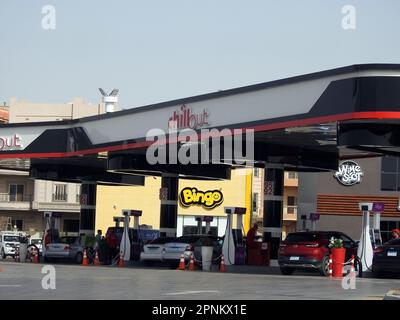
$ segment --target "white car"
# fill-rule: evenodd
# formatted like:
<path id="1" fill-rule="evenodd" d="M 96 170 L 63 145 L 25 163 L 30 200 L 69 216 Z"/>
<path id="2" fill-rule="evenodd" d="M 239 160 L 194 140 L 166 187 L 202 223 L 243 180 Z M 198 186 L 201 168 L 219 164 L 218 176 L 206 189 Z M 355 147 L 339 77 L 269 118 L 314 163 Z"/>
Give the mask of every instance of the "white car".
<path id="1" fill-rule="evenodd" d="M 158 238 L 151 241 L 145 245 L 143 246 L 143 250 L 140 254 L 140 260 L 148 265 L 150 265 L 156 262 L 162 262 L 164 253 L 165 244 L 174 240 L 176 238 L 165 237 L 167 238 Z"/>
<path id="2" fill-rule="evenodd" d="M 8 231 L 3 231 L 1 232 L 0 233 L 0 255 L 2 259 L 6 259 L 7 256 L 11 256 L 14 257 L 15 255 L 16 248 L 19 247 L 20 243 L 20 237 L 24 234 L 18 233 L 20 232 Z"/>
<path id="3" fill-rule="evenodd" d="M 172 242 L 165 244 L 165 248 L 163 256 L 163 261 L 170 265 L 171 268 L 174 268 L 178 266 L 180 261 L 181 255 L 183 254 L 186 264 L 190 261 L 190 257 L 193 255 L 196 259 L 201 259 L 201 243 L 202 239 L 208 238 L 212 240 L 214 249 L 213 252 L 213 258 L 216 262 L 222 251 L 222 245 L 223 241 L 221 237 L 202 235 L 185 235 L 177 238 Z"/>

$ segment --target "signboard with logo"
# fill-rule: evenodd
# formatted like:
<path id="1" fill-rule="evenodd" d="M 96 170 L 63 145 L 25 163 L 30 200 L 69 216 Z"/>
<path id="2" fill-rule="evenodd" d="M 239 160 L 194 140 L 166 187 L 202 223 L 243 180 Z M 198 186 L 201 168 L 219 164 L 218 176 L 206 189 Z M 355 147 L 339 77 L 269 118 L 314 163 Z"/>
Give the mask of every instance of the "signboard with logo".
<path id="1" fill-rule="evenodd" d="M 309 219 L 312 221 L 316 221 L 320 219 L 320 214 L 318 213 L 310 213 Z"/>
<path id="2" fill-rule="evenodd" d="M 197 113 L 190 108 L 183 104 L 179 109 L 174 111 L 172 116 L 169 118 L 168 125 L 169 129 L 178 130 L 182 129 L 189 128 L 194 130 L 206 127 L 210 124 L 209 121 L 209 113 L 207 109 L 203 109 L 201 112 Z"/>
<path id="3" fill-rule="evenodd" d="M 384 210 L 384 203 L 373 203 L 372 211 L 375 212 L 383 212 Z"/>
<path id="4" fill-rule="evenodd" d="M 187 187 L 182 189 L 179 195 L 179 202 L 181 206 L 185 207 L 189 207 L 193 205 L 197 205 L 201 206 L 206 209 L 212 209 L 222 204 L 224 199 L 223 198 L 223 193 L 219 190 L 213 190 L 201 191 L 194 187 Z"/>
<path id="5" fill-rule="evenodd" d="M 347 160 L 340 163 L 339 166 L 338 170 L 334 173 L 334 177 L 338 180 L 338 182 L 345 186 L 350 186 L 361 183 L 364 174 L 361 167 L 357 162 L 351 160 Z"/>

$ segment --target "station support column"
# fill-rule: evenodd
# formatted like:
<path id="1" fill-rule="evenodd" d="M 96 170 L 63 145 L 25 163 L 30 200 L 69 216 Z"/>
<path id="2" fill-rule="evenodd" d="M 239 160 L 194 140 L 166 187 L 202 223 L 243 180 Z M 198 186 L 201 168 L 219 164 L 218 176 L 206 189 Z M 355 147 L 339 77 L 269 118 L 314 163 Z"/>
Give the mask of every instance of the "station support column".
<path id="1" fill-rule="evenodd" d="M 178 200 L 178 192 L 179 178 L 175 175 L 171 175 L 163 174 L 161 180 L 161 189 L 160 194 L 162 194 L 161 198 L 160 213 L 160 237 L 175 237 L 177 232 L 177 222 Z"/>
<path id="2" fill-rule="evenodd" d="M 266 164 L 265 168 L 264 183 L 264 196 L 263 229 L 263 242 L 267 242 L 270 255 L 270 259 L 277 259 L 278 251 L 282 233 L 283 203 L 284 181 L 284 170 L 282 166 L 270 164 Z"/>
<path id="3" fill-rule="evenodd" d="M 96 182 L 88 182 L 84 181 L 81 185 L 80 203 L 81 207 L 80 212 L 80 234 L 91 235 L 95 235 L 95 221 L 96 203 L 96 199 L 97 187 Z"/>

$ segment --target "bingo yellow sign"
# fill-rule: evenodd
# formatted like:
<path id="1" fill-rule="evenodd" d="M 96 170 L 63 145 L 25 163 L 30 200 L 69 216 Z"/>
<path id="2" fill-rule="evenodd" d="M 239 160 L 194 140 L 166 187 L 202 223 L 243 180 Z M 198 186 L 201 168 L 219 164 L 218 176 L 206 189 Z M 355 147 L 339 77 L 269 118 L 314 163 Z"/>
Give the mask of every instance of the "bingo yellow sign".
<path id="1" fill-rule="evenodd" d="M 179 201 L 182 207 L 189 207 L 193 205 L 199 205 L 207 209 L 212 209 L 222 204 L 223 200 L 223 193 L 219 190 L 200 191 L 194 187 L 187 187 L 182 189 L 179 195 Z"/>

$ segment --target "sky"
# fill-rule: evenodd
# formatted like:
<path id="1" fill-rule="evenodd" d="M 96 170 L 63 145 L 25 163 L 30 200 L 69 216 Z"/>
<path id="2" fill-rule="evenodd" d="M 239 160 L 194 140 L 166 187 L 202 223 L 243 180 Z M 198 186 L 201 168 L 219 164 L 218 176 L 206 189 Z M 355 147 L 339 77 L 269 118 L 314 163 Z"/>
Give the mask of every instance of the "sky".
<path id="1" fill-rule="evenodd" d="M 362 63 L 400 63 L 400 1 L 396 0 L 246 0 L 113 0 L 0 0 L 0 102 L 7 101 L 12 97 L 35 102 L 58 103 L 70 102 L 74 97 L 82 97 L 87 101 L 98 103 L 100 99 L 99 86 L 110 92 L 114 87 L 120 89 L 119 98 L 121 108 L 129 108 L 288 77 L 343 66 Z M 355 9 L 355 29 L 343 29 L 342 24 L 344 5 L 352 5 Z M 45 5 L 54 6 L 55 13 L 55 29 L 43 29 L 42 22 L 47 16 L 41 12 Z"/>

